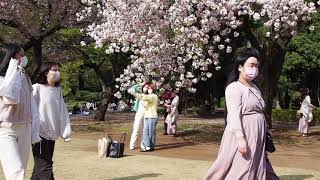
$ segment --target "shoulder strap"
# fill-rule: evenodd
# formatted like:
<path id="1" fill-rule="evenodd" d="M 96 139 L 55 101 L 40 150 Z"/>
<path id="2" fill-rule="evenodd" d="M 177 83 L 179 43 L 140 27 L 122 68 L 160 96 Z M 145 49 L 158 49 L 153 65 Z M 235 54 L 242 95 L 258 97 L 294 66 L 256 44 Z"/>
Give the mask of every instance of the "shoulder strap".
<path id="1" fill-rule="evenodd" d="M 124 143 L 126 137 L 126 133 L 123 133 L 120 139 L 120 143 Z"/>

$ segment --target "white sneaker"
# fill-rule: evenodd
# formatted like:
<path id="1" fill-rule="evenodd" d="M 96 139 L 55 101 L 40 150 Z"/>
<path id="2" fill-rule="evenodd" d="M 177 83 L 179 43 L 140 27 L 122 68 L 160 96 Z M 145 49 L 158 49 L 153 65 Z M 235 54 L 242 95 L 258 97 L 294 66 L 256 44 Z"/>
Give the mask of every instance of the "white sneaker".
<path id="1" fill-rule="evenodd" d="M 150 147 L 146 147 L 146 151 L 148 151 L 152 149 Z"/>
<path id="2" fill-rule="evenodd" d="M 134 150 L 135 148 L 134 147 L 130 147 L 130 150 Z"/>

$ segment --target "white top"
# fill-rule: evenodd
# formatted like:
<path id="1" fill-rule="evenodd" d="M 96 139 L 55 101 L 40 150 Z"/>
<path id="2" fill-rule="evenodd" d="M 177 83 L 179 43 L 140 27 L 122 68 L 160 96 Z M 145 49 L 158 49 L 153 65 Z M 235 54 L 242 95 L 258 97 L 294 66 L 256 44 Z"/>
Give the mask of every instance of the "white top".
<path id="1" fill-rule="evenodd" d="M 0 123 L 10 123 L 8 124 L 17 123 L 32 123 L 32 135 L 31 139 L 33 144 L 41 141 L 39 134 L 40 128 L 40 124 L 38 108 L 35 101 L 34 97 L 32 95 L 32 91 L 31 82 L 28 76 L 23 73 L 21 77 L 21 86 L 19 92 L 19 99 L 17 102 L 17 98 L 8 98 L 0 95 Z M 0 84 L 5 83 L 4 78 L 0 75 Z M 14 88 L 9 86 L 12 85 L 10 80 L 9 84 L 7 81 L 8 89 Z M 11 82 L 14 84 L 15 82 Z"/>
<path id="2" fill-rule="evenodd" d="M 146 102 L 144 101 L 139 101 L 139 104 L 138 109 L 136 113 L 143 115 L 144 115 L 144 114 L 146 110 Z"/>
<path id="3" fill-rule="evenodd" d="M 174 99 L 172 101 L 170 106 L 171 106 L 170 110 L 171 109 L 165 121 L 167 122 L 165 123 L 172 123 L 177 121 L 179 116 L 178 108 L 179 104 L 179 97 L 177 94 Z"/>
<path id="4" fill-rule="evenodd" d="M 71 135 L 71 128 L 69 114 L 67 109 L 62 95 L 62 91 L 60 87 L 51 87 L 46 85 L 38 84 L 33 84 L 33 95 L 37 104 L 39 108 L 40 120 L 40 136 L 46 139 L 51 140 L 56 140 L 60 137 L 64 139 L 69 139 Z"/>
<path id="5" fill-rule="evenodd" d="M 307 95 L 304 99 L 302 103 L 300 108 L 300 112 L 308 119 L 312 120 L 313 117 L 312 112 L 312 108 L 314 107 L 311 103 L 311 99 L 309 95 Z"/>
<path id="6" fill-rule="evenodd" d="M 14 59 L 11 58 L 6 74 L 2 81 L 0 85 L 0 94 L 3 98 L 3 102 L 6 104 L 18 104 L 20 103 L 21 91 L 23 84 L 22 84 L 27 78 L 27 82 L 29 80 L 24 73 L 23 69 L 18 67 L 17 63 L 18 61 Z M 32 84 L 28 85 L 31 86 L 31 85 Z"/>

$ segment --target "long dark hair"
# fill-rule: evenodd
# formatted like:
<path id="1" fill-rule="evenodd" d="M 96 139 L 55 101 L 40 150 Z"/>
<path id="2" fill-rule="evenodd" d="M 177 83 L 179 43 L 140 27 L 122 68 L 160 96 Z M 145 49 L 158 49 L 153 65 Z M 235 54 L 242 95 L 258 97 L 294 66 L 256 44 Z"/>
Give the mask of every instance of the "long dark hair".
<path id="1" fill-rule="evenodd" d="M 8 44 L 6 48 L 6 54 L 0 66 L 0 74 L 1 76 L 5 76 L 6 73 L 10 62 L 11 58 L 15 58 L 15 55 L 19 52 L 20 52 L 22 48 L 23 47 L 18 44 Z"/>
<path id="2" fill-rule="evenodd" d="M 141 87 L 141 94 L 147 94 L 147 92 L 143 92 L 143 88 L 147 86 L 150 86 L 148 85 L 150 84 L 146 83 L 142 86 Z"/>
<path id="3" fill-rule="evenodd" d="M 255 57 L 258 61 L 259 59 L 259 54 L 258 50 L 257 50 L 253 48 L 246 48 L 235 58 L 233 67 L 231 72 L 228 78 L 228 81 L 226 87 L 233 82 L 237 81 L 239 79 L 239 75 L 240 73 L 238 69 L 240 65 L 243 66 L 247 60 L 247 59 L 251 57 Z M 225 127 L 227 124 L 227 106 L 225 101 L 225 111 L 224 111 Z"/>
<path id="4" fill-rule="evenodd" d="M 47 77 L 48 73 L 52 67 L 57 65 L 57 66 L 61 67 L 61 65 L 60 64 L 56 62 L 50 62 L 52 61 L 43 63 L 39 69 L 38 74 L 36 77 L 36 83 L 47 85 L 48 84 Z M 55 87 L 61 86 L 60 85 L 60 81 L 55 83 Z"/>
<path id="5" fill-rule="evenodd" d="M 302 88 L 301 90 L 300 88 L 301 96 L 301 101 L 300 99 L 301 103 L 304 101 L 305 97 L 309 95 L 310 93 L 309 89 L 307 88 Z"/>

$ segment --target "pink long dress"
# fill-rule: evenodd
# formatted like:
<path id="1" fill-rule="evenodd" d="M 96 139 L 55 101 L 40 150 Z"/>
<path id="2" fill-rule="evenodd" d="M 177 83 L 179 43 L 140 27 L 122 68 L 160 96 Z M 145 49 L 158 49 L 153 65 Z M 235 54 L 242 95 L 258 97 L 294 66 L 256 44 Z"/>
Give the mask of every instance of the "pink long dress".
<path id="1" fill-rule="evenodd" d="M 209 170 L 206 177 L 211 180 L 277 180 L 279 179 L 274 172 L 272 167 L 267 157 L 267 154 L 265 150 L 265 136 L 267 128 L 263 111 L 265 104 L 259 90 L 256 86 L 248 87 L 238 81 L 230 84 L 226 89 L 225 95 L 228 113 L 227 120 L 227 125 L 223 135 L 219 152 L 218 157 Z M 237 148 L 237 137 L 241 136 L 244 136 L 247 141 L 249 150 L 247 156 L 244 158 Z"/>

